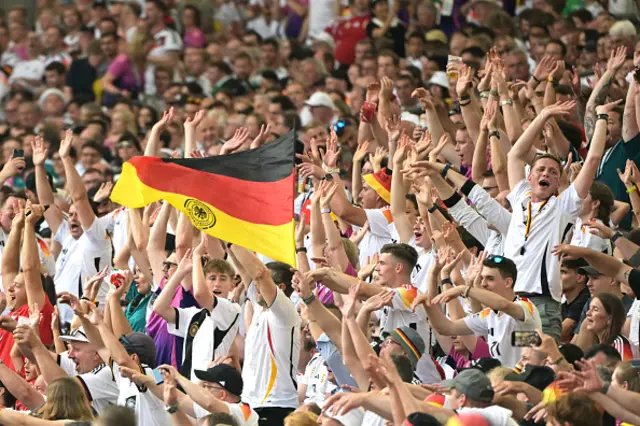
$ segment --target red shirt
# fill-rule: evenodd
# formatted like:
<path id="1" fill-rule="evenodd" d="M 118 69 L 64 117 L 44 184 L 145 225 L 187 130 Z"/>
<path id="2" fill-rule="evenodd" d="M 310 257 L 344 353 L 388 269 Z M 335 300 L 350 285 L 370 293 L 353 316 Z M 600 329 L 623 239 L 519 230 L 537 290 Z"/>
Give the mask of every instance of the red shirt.
<path id="1" fill-rule="evenodd" d="M 40 338 L 45 345 L 49 345 L 53 344 L 53 334 L 51 329 L 52 315 L 54 311 L 53 307 L 45 295 L 45 304 L 41 310 L 41 319 L 39 329 Z M 15 342 L 12 333 L 5 330 L 0 329 L 0 359 L 13 370 L 14 368 L 10 355 L 11 350 Z M 29 317 L 29 309 L 28 304 L 25 304 L 8 314 L 10 317 L 17 321 L 19 317 Z"/>
<path id="2" fill-rule="evenodd" d="M 336 60 L 343 64 L 348 65 L 353 64 L 355 57 L 355 45 L 362 39 L 367 37 L 366 28 L 369 22 L 370 18 L 369 14 L 357 16 L 352 16 L 341 19 L 338 23 L 327 30 L 335 39 L 336 45 L 334 56 Z"/>

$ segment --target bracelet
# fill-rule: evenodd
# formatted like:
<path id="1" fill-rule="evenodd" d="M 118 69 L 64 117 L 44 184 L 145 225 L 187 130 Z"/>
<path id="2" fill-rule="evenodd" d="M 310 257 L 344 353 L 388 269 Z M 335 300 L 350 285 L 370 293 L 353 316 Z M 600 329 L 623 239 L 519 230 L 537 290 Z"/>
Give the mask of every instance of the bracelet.
<path id="1" fill-rule="evenodd" d="M 605 382 L 603 386 L 599 392 L 605 395 L 607 394 L 611 384 L 610 382 Z"/>
<path id="2" fill-rule="evenodd" d="M 321 213 L 323 214 L 327 213 L 331 213 L 331 209 L 329 208 L 323 208 L 322 210 L 321 208 Z"/>
<path id="3" fill-rule="evenodd" d="M 165 408 L 166 412 L 170 414 L 173 414 L 179 411 L 180 409 L 180 405 L 178 404 L 174 404 L 176 405 L 166 406 Z"/>
<path id="4" fill-rule="evenodd" d="M 479 97 L 482 99 L 488 99 L 490 95 L 490 91 L 488 90 L 480 92 Z"/>
<path id="5" fill-rule="evenodd" d="M 468 106 L 471 102 L 471 100 L 468 100 L 467 102 L 463 104 L 462 102 L 459 102 L 459 105 L 462 107 L 464 107 Z"/>
<path id="6" fill-rule="evenodd" d="M 511 105 L 513 105 L 513 99 L 505 99 L 500 102 L 500 106 Z"/>
<path id="7" fill-rule="evenodd" d="M 499 93 L 497 89 L 493 89 L 491 90 L 490 91 L 490 95 L 493 96 L 499 96 Z"/>
<path id="8" fill-rule="evenodd" d="M 612 237 L 611 236 L 610 241 L 613 245 L 614 244 L 616 240 L 622 237 L 623 237 L 623 235 L 620 231 L 616 231 Z"/>
<path id="9" fill-rule="evenodd" d="M 333 181 L 333 177 L 332 174 L 328 173 L 327 173 L 323 176 L 322 180 L 325 181 Z"/>
<path id="10" fill-rule="evenodd" d="M 450 168 L 452 167 L 451 164 L 447 163 L 441 172 L 441 176 L 444 178 L 446 178 L 447 173 Z"/>
<path id="11" fill-rule="evenodd" d="M 448 277 L 441 280 L 441 285 L 447 285 L 445 284 L 451 285 L 453 284 L 451 279 L 452 278 Z"/>
<path id="12" fill-rule="evenodd" d="M 532 78 L 536 83 L 541 84 L 539 83 L 543 82 L 534 75 L 532 75 Z"/>
<path id="13" fill-rule="evenodd" d="M 535 94 L 536 97 L 544 97 L 544 91 L 536 91 Z"/>
<path id="14" fill-rule="evenodd" d="M 469 296 L 470 291 L 472 287 L 473 286 L 467 286 L 463 294 L 463 297 L 468 298 Z"/>
<path id="15" fill-rule="evenodd" d="M 328 174 L 338 174 L 340 173 L 340 169 L 338 168 L 334 168 L 329 170 L 325 173 Z"/>
<path id="16" fill-rule="evenodd" d="M 470 100 L 471 99 L 470 95 L 463 95 L 465 96 L 460 96 L 459 100 L 462 101 Z"/>
<path id="17" fill-rule="evenodd" d="M 637 191 L 637 189 L 638 189 L 636 185 L 635 184 L 633 185 L 628 188 L 627 188 L 626 192 L 630 194 L 631 193 Z"/>
<path id="18" fill-rule="evenodd" d="M 305 247 L 299 247 L 295 249 L 297 255 L 298 252 L 299 253 L 307 253 L 307 248 Z"/>
<path id="19" fill-rule="evenodd" d="M 597 120 L 603 119 L 608 121 L 609 115 L 606 113 L 600 113 L 602 114 L 597 114 Z"/>
<path id="20" fill-rule="evenodd" d="M 306 304 L 304 305 L 309 305 L 311 303 L 315 300 L 316 300 L 316 296 L 312 293 L 310 297 L 306 298 L 302 298 L 302 301 Z"/>
<path id="21" fill-rule="evenodd" d="M 92 302 L 89 298 L 85 296 L 82 296 L 78 299 L 81 300 L 85 300 L 89 302 Z"/>
<path id="22" fill-rule="evenodd" d="M 552 84 L 554 87 L 558 85 L 558 80 L 555 79 L 551 76 L 550 75 L 547 79 L 547 82 Z"/>
<path id="23" fill-rule="evenodd" d="M 494 131 L 490 132 L 488 136 L 489 138 L 494 137 L 498 137 L 496 138 L 500 139 L 500 132 L 498 131 Z"/>
<path id="24" fill-rule="evenodd" d="M 434 205 L 428 208 L 428 212 L 430 213 L 434 213 L 437 209 L 437 208 L 434 203 Z"/>

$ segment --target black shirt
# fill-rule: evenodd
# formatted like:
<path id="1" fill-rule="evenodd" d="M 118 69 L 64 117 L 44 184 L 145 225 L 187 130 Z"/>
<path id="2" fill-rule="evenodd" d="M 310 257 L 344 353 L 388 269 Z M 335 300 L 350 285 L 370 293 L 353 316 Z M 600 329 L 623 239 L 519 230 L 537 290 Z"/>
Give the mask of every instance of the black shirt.
<path id="1" fill-rule="evenodd" d="M 402 23 L 398 21 L 394 26 L 389 27 L 383 37 L 377 39 L 373 38 L 373 30 L 378 29 L 383 27 L 384 23 L 375 17 L 367 24 L 366 31 L 368 36 L 373 40 L 375 45 L 376 40 L 382 40 L 392 43 L 392 50 L 401 57 L 405 57 L 405 37 L 406 29 Z"/>
<path id="2" fill-rule="evenodd" d="M 580 321 L 580 317 L 586 302 L 590 299 L 590 294 L 588 289 L 586 286 L 573 301 L 569 302 L 564 302 L 561 307 L 562 311 L 562 319 L 573 319 L 576 323 Z"/>
<path id="3" fill-rule="evenodd" d="M 97 78 L 98 74 L 97 69 L 90 64 L 88 58 L 82 58 L 72 62 L 66 77 L 66 85 L 72 88 L 73 98 L 80 97 L 93 100 L 95 99 L 95 95 L 93 91 L 93 85 Z"/>

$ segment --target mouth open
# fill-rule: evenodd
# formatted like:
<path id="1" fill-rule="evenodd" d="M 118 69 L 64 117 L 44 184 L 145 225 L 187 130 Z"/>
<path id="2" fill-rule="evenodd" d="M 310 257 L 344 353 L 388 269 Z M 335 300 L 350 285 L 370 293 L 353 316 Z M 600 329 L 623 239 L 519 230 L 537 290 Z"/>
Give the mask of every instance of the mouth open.
<path id="1" fill-rule="evenodd" d="M 416 240 L 421 239 L 423 234 L 420 232 L 414 232 L 414 235 Z"/>
<path id="2" fill-rule="evenodd" d="M 542 187 L 548 188 L 550 186 L 550 182 L 546 180 L 543 179 L 539 181 L 539 185 Z"/>
<path id="3" fill-rule="evenodd" d="M 213 290 L 213 294 L 216 296 L 222 296 L 222 291 L 218 290 Z"/>
<path id="4" fill-rule="evenodd" d="M 73 233 L 74 232 L 81 230 L 81 229 L 80 225 L 76 224 L 70 224 L 70 229 Z"/>

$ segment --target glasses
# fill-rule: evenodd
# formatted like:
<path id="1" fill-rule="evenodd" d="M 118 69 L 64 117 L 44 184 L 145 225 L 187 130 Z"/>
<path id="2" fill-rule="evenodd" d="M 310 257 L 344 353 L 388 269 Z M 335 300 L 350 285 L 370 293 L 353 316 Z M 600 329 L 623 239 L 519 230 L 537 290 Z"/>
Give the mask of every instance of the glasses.
<path id="1" fill-rule="evenodd" d="M 491 261 L 496 264 L 500 264 L 505 259 L 503 256 L 497 255 L 489 255 L 487 258 L 488 261 Z"/>
<path id="2" fill-rule="evenodd" d="M 167 270 L 173 268 L 171 267 L 176 267 L 179 265 L 176 263 L 171 262 L 167 261 L 165 261 L 161 264 L 163 265 L 163 270 Z"/>

